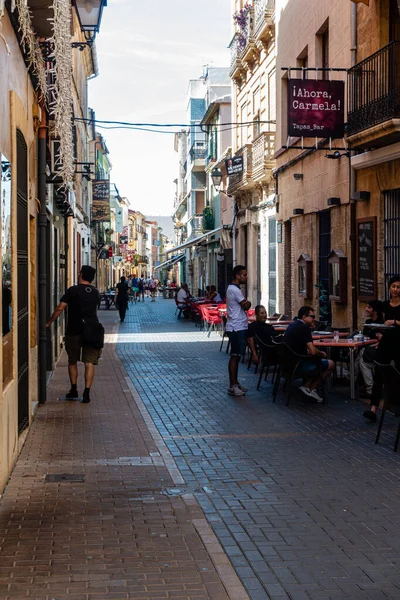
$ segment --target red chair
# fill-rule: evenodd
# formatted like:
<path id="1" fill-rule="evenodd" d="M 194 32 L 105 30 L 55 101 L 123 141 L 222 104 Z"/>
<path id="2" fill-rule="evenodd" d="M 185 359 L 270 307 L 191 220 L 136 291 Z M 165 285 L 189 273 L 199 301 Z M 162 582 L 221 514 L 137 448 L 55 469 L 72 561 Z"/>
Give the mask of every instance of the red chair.
<path id="1" fill-rule="evenodd" d="M 202 314 L 203 320 L 203 330 L 207 323 L 207 329 L 208 337 L 210 337 L 211 332 L 213 328 L 216 328 L 216 326 L 222 324 L 222 319 L 218 311 L 218 309 L 205 306 L 200 306 L 199 308 Z"/>

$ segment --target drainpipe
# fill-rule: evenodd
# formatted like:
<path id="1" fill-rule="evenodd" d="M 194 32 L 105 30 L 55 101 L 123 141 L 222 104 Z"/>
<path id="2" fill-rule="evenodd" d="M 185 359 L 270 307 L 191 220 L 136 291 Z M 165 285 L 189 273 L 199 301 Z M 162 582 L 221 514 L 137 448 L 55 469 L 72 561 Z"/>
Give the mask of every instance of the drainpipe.
<path id="1" fill-rule="evenodd" d="M 45 404 L 47 397 L 47 375 L 46 371 L 47 363 L 47 333 L 46 324 L 47 316 L 46 311 L 47 283 L 46 254 L 46 234 L 47 222 L 46 199 L 46 163 L 47 129 L 44 113 L 42 109 L 42 120 L 38 135 L 38 197 L 40 204 L 40 209 L 38 222 L 39 226 L 39 404 Z"/>
<path id="2" fill-rule="evenodd" d="M 354 332 L 358 327 L 357 292 L 356 282 L 357 280 L 357 266 L 356 262 L 357 250 L 356 212 L 356 203 L 353 198 L 356 190 L 356 176 L 355 169 L 352 167 L 351 158 L 354 154 L 351 150 L 349 158 L 349 185 L 350 207 L 350 236 L 351 258 L 351 286 L 352 308 L 352 328 Z M 350 50 L 351 56 L 351 66 L 355 65 L 357 61 L 357 5 L 351 2 L 351 46 Z"/>

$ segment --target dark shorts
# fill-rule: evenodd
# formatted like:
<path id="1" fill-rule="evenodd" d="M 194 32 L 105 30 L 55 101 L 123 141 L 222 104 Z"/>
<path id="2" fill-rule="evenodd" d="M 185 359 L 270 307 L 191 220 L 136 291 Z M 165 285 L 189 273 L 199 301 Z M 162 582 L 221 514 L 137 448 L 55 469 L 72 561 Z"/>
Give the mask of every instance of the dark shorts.
<path id="1" fill-rule="evenodd" d="M 92 364 L 96 366 L 103 350 L 91 347 L 83 344 L 83 335 L 65 335 L 65 345 L 68 356 L 68 362 L 71 364 L 75 364 L 79 361 Z"/>
<path id="2" fill-rule="evenodd" d="M 226 332 L 231 345 L 230 356 L 244 356 L 246 348 L 247 342 L 247 330 L 241 330 L 239 331 Z"/>
<path id="3" fill-rule="evenodd" d="M 299 376 L 303 375 L 307 376 L 317 370 L 317 368 L 316 363 L 315 363 L 311 361 L 306 361 L 306 360 L 301 363 L 300 364 L 297 372 Z M 326 359 L 321 359 L 321 371 L 323 372 L 327 370 L 329 365 L 328 360 Z"/>

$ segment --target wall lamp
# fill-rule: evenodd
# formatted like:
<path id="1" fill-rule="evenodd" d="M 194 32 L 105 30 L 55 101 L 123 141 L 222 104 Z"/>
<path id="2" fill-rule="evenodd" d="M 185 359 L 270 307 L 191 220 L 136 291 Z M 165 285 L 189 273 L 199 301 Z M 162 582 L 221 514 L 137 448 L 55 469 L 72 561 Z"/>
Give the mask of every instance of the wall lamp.
<path id="1" fill-rule="evenodd" d="M 338 197 L 331 197 L 327 199 L 327 205 L 330 206 L 340 206 L 341 202 L 340 198 Z"/>
<path id="2" fill-rule="evenodd" d="M 350 157 L 350 152 L 346 152 L 342 153 L 339 151 L 337 150 L 330 154 L 326 154 L 325 157 L 331 159 L 339 159 L 344 156 L 348 158 Z"/>
<path id="3" fill-rule="evenodd" d="M 75 7 L 81 30 L 84 34 L 86 42 L 72 42 L 70 47 L 76 48 L 82 51 L 87 47 L 92 48 L 96 35 L 99 31 L 102 17 L 103 8 L 107 5 L 107 0 L 73 0 L 73 4 Z M 44 41 L 39 43 L 42 50 L 43 56 L 46 61 L 53 61 L 54 44 L 48 41 Z"/>
<path id="4" fill-rule="evenodd" d="M 297 208 L 293 209 L 293 214 L 294 216 L 303 215 L 304 213 L 304 209 L 302 208 Z"/>
<path id="5" fill-rule="evenodd" d="M 212 178 L 213 185 L 218 192 L 221 193 L 225 194 L 227 197 L 232 198 L 233 196 L 228 194 L 228 193 L 223 190 L 220 189 L 221 184 L 222 180 L 222 173 L 218 168 L 214 168 L 211 173 L 211 180 Z"/>
<path id="6" fill-rule="evenodd" d="M 302 180 L 304 176 L 302 173 L 294 173 L 293 176 L 295 180 Z"/>

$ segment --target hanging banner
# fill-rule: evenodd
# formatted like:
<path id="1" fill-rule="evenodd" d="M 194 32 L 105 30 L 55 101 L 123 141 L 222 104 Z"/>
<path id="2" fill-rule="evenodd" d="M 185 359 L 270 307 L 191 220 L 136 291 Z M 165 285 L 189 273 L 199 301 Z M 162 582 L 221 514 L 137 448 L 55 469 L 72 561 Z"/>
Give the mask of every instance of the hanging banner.
<path id="1" fill-rule="evenodd" d="M 94 180 L 92 183 L 92 195 L 93 199 L 92 204 L 92 222 L 110 222 L 110 184 L 109 180 Z"/>
<path id="2" fill-rule="evenodd" d="M 122 233 L 123 231 L 123 211 L 122 207 L 117 207 L 116 210 L 116 216 L 115 231 L 118 233 Z"/>
<path id="3" fill-rule="evenodd" d="M 289 79 L 288 84 L 288 136 L 298 137 L 342 138 L 344 134 L 344 81 Z"/>
<path id="4" fill-rule="evenodd" d="M 243 172 L 243 156 L 235 156 L 225 161 L 226 171 L 227 171 L 227 175 L 230 176 Z"/>

